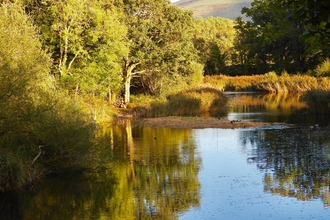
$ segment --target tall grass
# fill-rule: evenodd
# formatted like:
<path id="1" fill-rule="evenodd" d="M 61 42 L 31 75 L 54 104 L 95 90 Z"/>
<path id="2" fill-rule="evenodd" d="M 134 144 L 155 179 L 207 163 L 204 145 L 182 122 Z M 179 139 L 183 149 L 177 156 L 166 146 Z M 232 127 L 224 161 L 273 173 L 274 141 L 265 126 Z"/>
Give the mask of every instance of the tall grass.
<path id="1" fill-rule="evenodd" d="M 134 103 L 133 103 L 135 111 L 140 111 L 140 116 L 149 117 L 179 116 L 218 116 L 222 115 L 226 112 L 228 99 L 220 90 L 211 87 L 205 86 L 197 86 L 194 88 L 186 89 L 182 91 L 168 95 L 164 98 L 160 98 L 157 100 L 151 98 L 149 101 L 145 101 L 149 99 L 144 96 L 143 101 L 141 99 L 133 98 Z"/>
<path id="2" fill-rule="evenodd" d="M 307 75 L 290 75 L 285 72 L 278 76 L 275 72 L 271 72 L 264 75 L 242 76 L 232 77 L 220 75 L 221 76 L 209 76 L 205 77 L 204 82 L 210 84 L 216 88 L 221 89 L 228 91 L 264 91 L 264 92 L 280 94 L 286 93 L 290 94 L 295 93 L 303 93 L 310 90 L 314 89 L 325 90 L 330 90 L 330 77 L 315 77 Z"/>
<path id="3" fill-rule="evenodd" d="M 258 86 L 262 81 L 264 77 L 262 75 L 244 76 L 240 76 L 232 77 L 224 75 L 218 75 L 214 76 L 205 76 L 204 79 L 204 83 L 209 84 L 214 87 L 221 90 L 230 91 L 253 91 L 258 90 Z"/>
<path id="4" fill-rule="evenodd" d="M 326 58 L 328 59 L 324 60 L 320 65 L 319 64 L 315 70 L 317 76 L 325 76 L 329 77 L 330 75 L 330 58 Z"/>

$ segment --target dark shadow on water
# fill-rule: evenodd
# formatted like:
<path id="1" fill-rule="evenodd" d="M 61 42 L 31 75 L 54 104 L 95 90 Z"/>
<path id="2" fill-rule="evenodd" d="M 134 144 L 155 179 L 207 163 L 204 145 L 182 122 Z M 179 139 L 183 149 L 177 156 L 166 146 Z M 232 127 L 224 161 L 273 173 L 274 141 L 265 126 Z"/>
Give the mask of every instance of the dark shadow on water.
<path id="1" fill-rule="evenodd" d="M 26 189 L 19 191 L 8 192 L 0 195 L 0 212 L 1 220 L 23 220 L 42 219 L 53 220 L 64 219 L 68 220 L 73 219 L 100 219 L 102 212 L 108 208 L 108 202 L 112 200 L 114 193 L 115 179 L 111 173 L 112 172 L 103 172 L 90 175 L 51 176 L 47 178 L 42 182 L 38 183 L 32 188 L 28 190 Z"/>

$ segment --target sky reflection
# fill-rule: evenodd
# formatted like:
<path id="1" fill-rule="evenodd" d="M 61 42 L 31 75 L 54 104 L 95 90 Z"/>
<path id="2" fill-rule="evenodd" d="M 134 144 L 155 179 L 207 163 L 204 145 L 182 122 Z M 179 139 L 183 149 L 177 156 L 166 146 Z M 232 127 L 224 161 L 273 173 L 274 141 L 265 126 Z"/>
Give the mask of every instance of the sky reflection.
<path id="1" fill-rule="evenodd" d="M 194 130 L 194 134 L 196 141 L 197 149 L 202 157 L 203 165 L 199 175 L 201 186 L 201 207 L 182 214 L 179 219 L 283 219 L 327 219 L 330 213 L 330 208 L 325 208 L 321 199 L 317 199 L 310 201 L 300 201 L 295 198 L 276 195 L 264 191 L 264 186 L 263 182 L 266 171 L 262 169 L 258 169 L 258 163 L 251 163 L 248 159 L 251 155 L 255 154 L 253 145 L 242 145 L 241 136 L 254 130 L 235 130 L 213 129 L 205 129 L 201 130 Z M 264 130 L 265 134 L 272 130 Z"/>

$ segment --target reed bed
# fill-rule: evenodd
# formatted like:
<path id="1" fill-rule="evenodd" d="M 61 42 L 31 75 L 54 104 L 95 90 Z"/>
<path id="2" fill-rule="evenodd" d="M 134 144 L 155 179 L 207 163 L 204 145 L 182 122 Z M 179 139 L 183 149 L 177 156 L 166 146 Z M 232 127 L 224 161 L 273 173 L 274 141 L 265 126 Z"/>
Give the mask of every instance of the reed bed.
<path id="1" fill-rule="evenodd" d="M 221 75 L 215 76 L 205 76 L 204 82 L 209 84 L 213 86 L 218 89 L 228 91 L 262 91 L 270 93 L 283 94 L 287 93 L 292 94 L 296 93 L 297 94 L 312 90 L 330 90 L 330 77 L 315 77 L 307 75 L 291 75 L 284 73 L 278 77 L 275 72 L 271 72 L 263 75 L 239 76 L 233 77 Z"/>
<path id="2" fill-rule="evenodd" d="M 223 115 L 227 111 L 227 107 L 228 99 L 223 92 L 217 89 L 207 86 L 195 86 L 195 88 L 187 89 L 177 93 L 171 94 L 163 99 L 156 100 L 145 97 L 143 102 L 140 98 L 142 97 L 134 99 L 135 110 L 140 112 L 139 116 L 148 117 L 180 116 L 210 116 L 214 117 Z M 141 106 L 144 106 L 143 110 Z"/>

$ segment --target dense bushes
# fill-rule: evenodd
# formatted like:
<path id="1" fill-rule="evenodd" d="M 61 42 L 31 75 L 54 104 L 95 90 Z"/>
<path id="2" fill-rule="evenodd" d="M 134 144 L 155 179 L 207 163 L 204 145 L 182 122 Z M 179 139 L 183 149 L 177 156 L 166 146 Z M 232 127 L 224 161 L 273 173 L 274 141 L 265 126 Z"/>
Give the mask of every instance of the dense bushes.
<path id="1" fill-rule="evenodd" d="M 23 11 L 17 6 L 10 4 L 2 4 L 0 8 L 0 51 L 0 113 L 0 190 L 7 190 L 12 188 L 21 187 L 48 173 L 82 169 L 90 156 L 91 143 L 93 132 L 93 125 L 87 114 L 83 112 L 79 102 L 71 99 L 56 87 L 53 78 L 48 74 L 51 62 L 49 56 L 41 49 L 41 45 L 37 39 L 35 29 Z"/>

